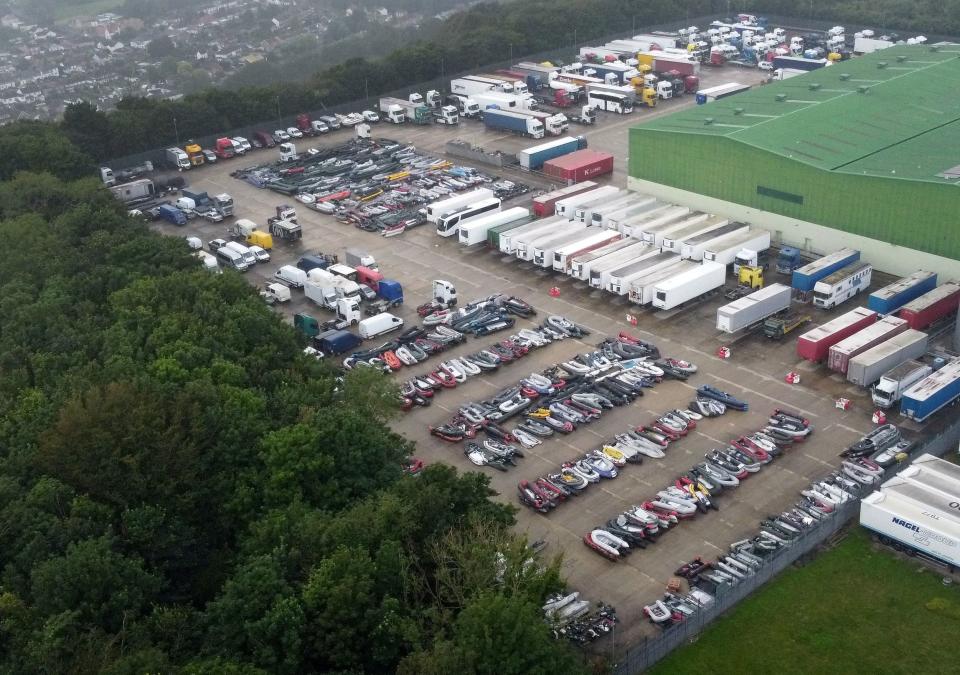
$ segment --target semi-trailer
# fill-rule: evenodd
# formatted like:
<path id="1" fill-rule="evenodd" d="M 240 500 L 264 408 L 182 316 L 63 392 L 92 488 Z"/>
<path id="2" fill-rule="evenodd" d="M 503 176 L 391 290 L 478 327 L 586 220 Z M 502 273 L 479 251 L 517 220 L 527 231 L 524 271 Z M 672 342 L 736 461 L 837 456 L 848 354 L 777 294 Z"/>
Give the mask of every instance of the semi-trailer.
<path id="1" fill-rule="evenodd" d="M 539 233 L 535 235 L 525 235 L 517 237 L 514 254 L 519 260 L 528 261 L 533 260 L 535 249 L 538 247 L 546 244 L 548 240 L 555 238 L 564 238 L 568 235 L 581 232 L 585 230 L 586 226 L 580 223 L 572 222 L 568 222 Z"/>
<path id="2" fill-rule="evenodd" d="M 517 155 L 521 168 L 528 170 L 538 170 L 542 168 L 543 164 L 547 161 L 587 147 L 587 142 L 584 136 L 561 138 L 531 147 L 520 151 Z"/>
<path id="3" fill-rule="evenodd" d="M 709 214 L 697 212 L 688 212 L 684 214 L 679 211 L 667 212 L 661 217 L 651 220 L 642 228 L 640 238 L 652 245 L 661 248 L 665 238 L 684 230 L 692 231 L 703 222 L 710 218 Z"/>
<path id="4" fill-rule="evenodd" d="M 904 392 L 901 401 L 901 413 L 917 422 L 923 422 L 944 407 L 957 401 L 960 396 L 960 357 L 951 361 Z"/>
<path id="5" fill-rule="evenodd" d="M 426 208 L 426 218 L 429 223 L 435 224 L 440 217 L 448 213 L 451 213 L 459 208 L 475 202 L 494 197 L 494 192 L 487 188 L 480 188 L 466 192 L 431 203 Z"/>
<path id="6" fill-rule="evenodd" d="M 566 218 L 570 220 L 578 207 L 601 197 L 612 199 L 621 192 L 620 188 L 612 186 L 604 186 L 579 193 L 573 196 L 564 198 L 556 201 L 554 205 L 556 215 Z"/>
<path id="7" fill-rule="evenodd" d="M 788 310 L 791 302 L 792 289 L 786 285 L 775 283 L 736 300 L 717 309 L 717 329 L 729 333 L 735 333 L 743 329 L 760 323 L 769 317 Z"/>
<path id="8" fill-rule="evenodd" d="M 784 68 L 788 69 L 808 71 L 816 70 L 831 64 L 827 59 L 811 59 L 782 55 L 784 56 L 775 56 L 772 63 L 774 69 Z"/>
<path id="9" fill-rule="evenodd" d="M 869 287 L 872 277 L 872 265 L 864 261 L 857 261 L 834 272 L 815 284 L 813 294 L 813 305 L 822 309 L 830 309 L 857 295 Z"/>
<path id="10" fill-rule="evenodd" d="M 608 174 L 613 172 L 613 154 L 589 149 L 582 149 L 548 161 L 543 164 L 543 171 L 546 175 L 563 181 L 578 182 L 588 179 Z"/>
<path id="11" fill-rule="evenodd" d="M 724 233 L 728 231 L 723 229 L 731 222 L 727 218 L 722 216 L 709 215 L 706 219 L 694 224 L 679 229 L 664 235 L 661 244 L 662 248 L 680 254 L 685 241 L 699 236 L 706 233 Z M 734 231 L 738 229 L 746 229 L 748 225 L 736 222 Z"/>
<path id="12" fill-rule="evenodd" d="M 908 303 L 901 308 L 898 315 L 909 323 L 911 329 L 923 330 L 937 321 L 949 315 L 956 313 L 960 302 L 960 286 L 955 282 L 947 282 Z"/>
<path id="13" fill-rule="evenodd" d="M 603 218 L 606 213 L 611 213 L 627 206 L 637 201 L 638 197 L 635 193 L 629 192 L 626 194 L 621 194 L 618 198 L 594 205 L 585 212 L 584 217 L 586 223 L 598 225 L 603 225 Z"/>
<path id="14" fill-rule="evenodd" d="M 631 281 L 635 278 L 648 274 L 679 260 L 679 255 L 669 252 L 663 252 L 658 249 L 653 249 L 635 259 L 612 269 L 604 270 L 597 269 L 591 272 L 591 287 L 596 276 L 603 289 L 618 295 L 624 295 L 628 293 Z"/>
<path id="15" fill-rule="evenodd" d="M 632 216 L 623 220 L 617 222 L 617 229 L 626 234 L 642 240 L 642 231 L 643 227 L 651 222 L 668 214 L 673 210 L 680 208 L 685 209 L 688 214 L 689 209 L 671 204 L 658 203 L 650 211 Z"/>
<path id="16" fill-rule="evenodd" d="M 813 292 L 816 283 L 838 270 L 860 260 L 860 251 L 849 248 L 845 248 L 820 258 L 793 270 L 791 286 L 795 289 L 795 296 L 804 301 L 808 299 L 808 295 Z"/>
<path id="17" fill-rule="evenodd" d="M 927 351 L 928 341 L 928 334 L 911 329 L 907 329 L 901 333 L 851 358 L 847 367 L 847 379 L 854 384 L 861 386 L 868 387 L 881 378 L 883 374 L 906 361 L 920 357 Z"/>
<path id="18" fill-rule="evenodd" d="M 601 228 L 590 228 L 590 230 L 599 229 L 579 239 L 558 247 L 553 251 L 552 269 L 556 271 L 565 273 L 569 271 L 571 261 L 575 257 L 620 241 L 624 237 L 618 231 Z"/>
<path id="19" fill-rule="evenodd" d="M 487 247 L 493 250 L 500 250 L 500 239 L 501 235 L 529 224 L 529 221 L 523 220 L 505 224 L 490 228 L 487 233 Z"/>
<path id="20" fill-rule="evenodd" d="M 650 273 L 637 277 L 632 277 L 629 284 L 628 299 L 638 305 L 648 305 L 652 303 L 656 286 L 669 278 L 699 267 L 699 263 L 694 263 L 693 261 L 676 259 L 673 263 Z"/>
<path id="21" fill-rule="evenodd" d="M 932 371 L 932 367 L 917 360 L 909 360 L 893 368 L 882 375 L 877 383 L 871 390 L 871 395 L 874 405 L 883 409 L 888 409 L 901 400 L 902 394 L 913 385 L 928 376 Z M 911 331 L 907 331 L 903 335 Z"/>
<path id="22" fill-rule="evenodd" d="M 937 282 L 937 273 L 928 271 L 917 271 L 872 293 L 868 296 L 867 307 L 883 315 L 891 314 L 909 302 L 936 288 Z"/>
<path id="23" fill-rule="evenodd" d="M 584 181 L 573 185 L 569 185 L 536 197 L 533 200 L 533 212 L 538 217 L 553 215 L 555 211 L 555 205 L 558 201 L 578 195 L 599 186 L 593 181 Z"/>
<path id="24" fill-rule="evenodd" d="M 485 109 L 483 113 L 483 122 L 487 129 L 503 130 L 537 139 L 544 137 L 544 126 L 541 121 L 533 117 L 509 110 Z"/>
<path id="25" fill-rule="evenodd" d="M 907 322 L 897 317 L 887 317 L 883 318 L 836 343 L 829 348 L 828 353 L 827 365 L 832 370 L 846 374 L 850 359 L 884 342 L 908 329 Z"/>
<path id="26" fill-rule="evenodd" d="M 573 277 L 588 282 L 591 268 L 595 265 L 601 264 L 604 259 L 630 247 L 636 246 L 640 241 L 627 237 L 586 253 L 571 256 L 569 260 L 568 274 Z"/>
<path id="27" fill-rule="evenodd" d="M 501 252 L 509 254 L 515 254 L 518 243 L 521 239 L 525 240 L 529 237 L 535 237 L 542 233 L 546 233 L 568 223 L 567 219 L 560 217 L 554 217 L 536 221 L 508 231 L 501 233 L 499 240 L 499 247 Z"/>
<path id="28" fill-rule="evenodd" d="M 532 243 L 530 250 L 530 260 L 538 267 L 552 269 L 554 251 L 561 247 L 595 233 L 594 228 L 590 228 L 583 224 L 573 223 L 572 225 L 553 235 L 542 238 Z"/>
<path id="29" fill-rule="evenodd" d="M 656 285 L 653 290 L 654 294 L 652 304 L 656 309 L 669 310 L 702 296 L 721 287 L 726 279 L 726 266 L 717 263 L 705 262 L 695 268 L 674 276 Z"/>
<path id="30" fill-rule="evenodd" d="M 531 216 L 528 209 L 520 207 L 513 208 L 472 219 L 465 222 L 459 227 L 458 234 L 459 241 L 462 245 L 469 246 L 482 243 L 487 240 L 487 234 L 491 228 L 512 223 L 530 222 Z"/>
<path id="31" fill-rule="evenodd" d="M 580 204 L 575 208 L 568 210 L 567 214 L 570 219 L 576 222 L 580 222 L 586 224 L 591 224 L 592 216 L 592 212 L 596 209 L 603 208 L 603 206 L 611 201 L 608 197 L 600 195 Z M 620 200 L 615 195 L 614 200 Z"/>
<path id="32" fill-rule="evenodd" d="M 749 90 L 752 86 L 738 83 L 729 83 L 700 90 L 696 92 L 696 103 L 701 105 L 710 102 L 722 99 Z"/>
<path id="33" fill-rule="evenodd" d="M 763 230 L 752 229 L 745 231 L 741 231 L 728 235 L 706 246 L 702 251 L 701 260 L 728 265 L 733 264 L 741 250 L 746 249 L 760 253 L 769 249 L 771 239 L 769 231 Z M 695 255 L 689 256 L 695 260 L 696 251 L 691 251 Z"/>
<path id="34" fill-rule="evenodd" d="M 824 360 L 828 355 L 830 347 L 873 323 L 877 320 L 877 313 L 862 307 L 858 307 L 822 325 L 812 328 L 798 338 L 797 347 L 797 355 L 804 359 L 816 362 Z"/>
<path id="35" fill-rule="evenodd" d="M 749 232 L 749 225 L 741 222 L 727 222 L 725 225 L 716 229 L 704 232 L 684 240 L 679 251 L 683 258 L 698 261 L 703 261 L 703 252 L 717 242 L 721 242 L 728 237 Z"/>
<path id="36" fill-rule="evenodd" d="M 630 205 L 614 212 L 603 214 L 601 224 L 611 229 L 615 229 L 626 235 L 631 233 L 625 228 L 625 224 L 632 219 L 649 213 L 666 205 L 654 197 L 645 196 Z"/>
<path id="37" fill-rule="evenodd" d="M 659 253 L 659 249 L 655 249 L 633 239 L 633 245 L 594 263 L 583 277 L 591 287 L 605 289 L 610 278 L 610 273 L 625 267 L 631 264 L 650 257 L 654 254 Z"/>

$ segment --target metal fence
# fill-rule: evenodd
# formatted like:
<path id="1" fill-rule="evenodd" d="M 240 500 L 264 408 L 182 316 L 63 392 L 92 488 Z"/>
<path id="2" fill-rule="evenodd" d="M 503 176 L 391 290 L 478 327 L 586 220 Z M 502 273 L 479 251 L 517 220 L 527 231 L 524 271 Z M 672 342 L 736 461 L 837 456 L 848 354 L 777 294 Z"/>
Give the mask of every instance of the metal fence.
<path id="1" fill-rule="evenodd" d="M 814 554 L 818 548 L 828 541 L 857 517 L 859 513 L 859 500 L 853 500 L 837 508 L 833 516 L 814 529 L 804 532 L 787 547 L 782 548 L 766 558 L 766 563 L 750 577 L 735 586 L 718 589 L 714 604 L 682 622 L 667 627 L 661 635 L 645 639 L 629 647 L 623 655 L 618 657 L 615 645 L 611 647 L 616 664 L 614 671 L 617 675 L 631 675 L 648 669 L 675 649 L 693 640 L 712 622 L 734 607 L 741 601 L 792 565 Z M 925 453 L 941 456 L 951 451 L 957 451 L 957 444 L 960 437 L 960 418 L 918 446 L 913 456 Z M 904 467 L 893 464 L 885 471 L 884 480 L 888 479 Z M 642 614 L 635 617 L 622 617 L 643 620 Z"/>

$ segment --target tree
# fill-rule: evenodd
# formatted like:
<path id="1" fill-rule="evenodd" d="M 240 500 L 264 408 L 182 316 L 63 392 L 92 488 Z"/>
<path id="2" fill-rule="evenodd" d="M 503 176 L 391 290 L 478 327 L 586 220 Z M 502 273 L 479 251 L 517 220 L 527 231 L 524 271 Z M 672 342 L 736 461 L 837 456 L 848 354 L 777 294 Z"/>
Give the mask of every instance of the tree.
<path id="1" fill-rule="evenodd" d="M 150 41 L 147 46 L 147 50 L 150 56 L 154 58 L 161 59 L 173 56 L 177 53 L 177 47 L 172 38 L 166 35 L 162 35 Z"/>
<path id="2" fill-rule="evenodd" d="M 65 110 L 62 122 L 62 127 L 72 142 L 83 152 L 98 161 L 103 161 L 109 157 L 111 129 L 109 120 L 106 114 L 97 110 L 95 106 L 85 101 L 69 105 Z"/>

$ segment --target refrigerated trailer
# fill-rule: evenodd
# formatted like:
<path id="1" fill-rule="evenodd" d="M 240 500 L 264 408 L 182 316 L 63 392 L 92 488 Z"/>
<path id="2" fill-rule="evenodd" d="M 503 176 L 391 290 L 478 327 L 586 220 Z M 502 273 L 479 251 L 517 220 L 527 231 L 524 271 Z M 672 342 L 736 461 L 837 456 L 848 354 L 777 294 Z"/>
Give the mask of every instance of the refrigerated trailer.
<path id="1" fill-rule="evenodd" d="M 771 238 L 769 231 L 751 229 L 751 230 L 734 233 L 712 243 L 703 250 L 701 260 L 715 262 L 726 265 L 732 265 L 740 251 L 744 249 L 755 251 L 759 253 L 769 249 Z"/>
<path id="2" fill-rule="evenodd" d="M 651 245 L 662 248 L 663 238 L 680 230 L 702 222 L 709 218 L 708 214 L 696 212 L 691 212 L 685 207 L 677 207 L 677 209 L 665 212 L 662 216 L 652 219 L 642 227 L 640 237 Z"/>
<path id="3" fill-rule="evenodd" d="M 772 316 L 789 309 L 791 301 L 792 289 L 782 284 L 773 284 L 739 299 L 717 309 L 717 329 L 729 333 L 735 333 L 745 328 L 759 323 Z"/>
<path id="4" fill-rule="evenodd" d="M 528 261 L 533 260 L 537 248 L 545 245 L 555 238 L 565 238 L 572 234 L 578 233 L 585 230 L 586 226 L 580 223 L 572 222 L 568 222 L 532 236 L 523 236 L 518 238 L 516 248 L 514 254 L 519 260 Z"/>
<path id="5" fill-rule="evenodd" d="M 569 258 L 568 275 L 581 280 L 588 281 L 591 268 L 596 264 L 600 264 L 604 259 L 628 248 L 643 243 L 628 237 L 585 253 L 573 256 Z"/>
<path id="6" fill-rule="evenodd" d="M 726 279 L 726 266 L 717 263 L 705 262 L 696 267 L 662 282 L 654 287 L 653 306 L 659 309 L 669 310 L 702 296 L 721 287 Z"/>
<path id="7" fill-rule="evenodd" d="M 603 197 L 611 199 L 622 191 L 614 186 L 604 186 L 598 188 L 577 194 L 573 196 L 559 200 L 555 202 L 555 214 L 571 220 L 573 217 L 570 211 L 574 211 L 580 206 L 588 203 L 598 198 Z"/>
<path id="8" fill-rule="evenodd" d="M 749 232 L 749 225 L 741 222 L 730 222 L 720 228 L 699 234 L 684 241 L 679 252 L 683 258 L 698 261 L 703 261 L 703 252 L 716 243 L 721 242 L 729 237 Z"/>
<path id="9" fill-rule="evenodd" d="M 917 271 L 870 294 L 868 298 L 867 307 L 884 315 L 892 313 L 911 301 L 936 288 L 937 280 L 937 274 L 929 271 Z"/>
<path id="10" fill-rule="evenodd" d="M 611 273 L 627 266 L 649 258 L 660 251 L 641 242 L 636 242 L 634 245 L 596 262 L 589 270 L 589 276 L 585 278 L 591 287 L 596 288 L 606 289 L 609 282 Z"/>
<path id="11" fill-rule="evenodd" d="M 689 219 L 693 222 L 669 232 L 664 232 L 660 244 L 663 249 L 680 254 L 685 240 L 694 238 L 702 234 L 717 231 L 729 224 L 729 220 L 723 216 L 708 215 L 703 219 Z M 747 228 L 746 224 L 737 226 Z"/>
<path id="12" fill-rule="evenodd" d="M 829 347 L 827 365 L 832 370 L 846 374 L 849 360 L 855 356 L 876 346 L 905 331 L 908 327 L 906 321 L 897 317 L 887 316 Z"/>
<path id="13" fill-rule="evenodd" d="M 645 197 L 631 205 L 617 211 L 604 215 L 602 224 L 611 229 L 616 229 L 626 235 L 631 233 L 626 226 L 628 222 L 637 217 L 649 214 L 667 205 L 653 197 Z"/>
<path id="14" fill-rule="evenodd" d="M 567 273 L 573 257 L 601 248 L 621 240 L 623 236 L 617 231 L 604 228 L 595 228 L 591 227 L 590 230 L 598 229 L 582 237 L 557 248 L 553 250 L 552 267 L 554 271 Z"/>
<path id="15" fill-rule="evenodd" d="M 533 210 L 535 215 L 541 217 L 553 215 L 555 211 L 555 204 L 561 200 L 574 197 L 598 187 L 596 183 L 592 181 L 585 181 L 580 183 L 557 189 L 542 195 L 538 196 L 533 199 Z"/>
<path id="16" fill-rule="evenodd" d="M 650 211 L 632 216 L 623 220 L 617 222 L 617 228 L 623 232 L 638 239 L 642 239 L 642 231 L 645 226 L 655 220 L 670 214 L 675 209 L 682 209 L 689 213 L 689 209 L 667 203 L 655 205 Z"/>
<path id="17" fill-rule="evenodd" d="M 960 396 L 960 358 L 956 358 L 905 391 L 901 400 L 901 413 L 917 422 L 923 422 L 944 407 L 957 401 Z"/>
<path id="18" fill-rule="evenodd" d="M 530 251 L 530 258 L 537 267 L 552 269 L 554 251 L 561 247 L 596 232 L 592 229 L 583 224 L 574 223 L 572 227 L 553 235 L 542 238 L 533 242 Z"/>
<path id="19" fill-rule="evenodd" d="M 473 219 L 464 223 L 459 227 L 458 236 L 459 241 L 462 245 L 469 246 L 485 242 L 489 231 L 491 228 L 514 223 L 530 222 L 532 217 L 528 209 L 519 207 L 509 209 Z"/>
<path id="20" fill-rule="evenodd" d="M 500 234 L 499 248 L 501 252 L 509 254 L 514 254 L 519 241 L 528 237 L 535 237 L 554 229 L 561 225 L 564 225 L 569 222 L 564 218 L 560 217 L 554 217 L 533 222 L 515 229 L 504 232 Z"/>
<path id="21" fill-rule="evenodd" d="M 593 210 L 604 208 L 603 206 L 614 201 L 619 201 L 622 193 L 610 196 L 602 194 L 598 195 L 575 206 L 574 208 L 568 209 L 566 215 L 572 220 L 586 224 L 591 224 Z"/>
<path id="22" fill-rule="evenodd" d="M 656 286 L 669 278 L 699 267 L 699 263 L 686 260 L 676 259 L 673 263 L 650 273 L 630 279 L 628 297 L 631 302 L 640 305 L 647 305 L 652 303 Z"/>
<path id="23" fill-rule="evenodd" d="M 586 221 L 593 225 L 605 225 L 604 221 L 606 214 L 616 212 L 634 203 L 638 200 L 638 196 L 634 193 L 627 193 L 613 200 L 609 200 L 599 204 L 588 207 L 584 216 Z"/>
<path id="24" fill-rule="evenodd" d="M 847 367 L 847 379 L 854 384 L 866 387 L 870 386 L 893 368 L 906 361 L 920 357 L 927 351 L 928 343 L 928 337 L 926 333 L 908 329 L 901 333 L 851 358 Z"/>
<path id="25" fill-rule="evenodd" d="M 607 291 L 619 295 L 626 295 L 629 291 L 630 283 L 635 279 L 658 270 L 680 260 L 679 255 L 675 253 L 659 251 L 655 248 L 653 253 L 644 256 L 640 259 L 629 264 L 618 268 L 607 273 L 604 287 Z"/>

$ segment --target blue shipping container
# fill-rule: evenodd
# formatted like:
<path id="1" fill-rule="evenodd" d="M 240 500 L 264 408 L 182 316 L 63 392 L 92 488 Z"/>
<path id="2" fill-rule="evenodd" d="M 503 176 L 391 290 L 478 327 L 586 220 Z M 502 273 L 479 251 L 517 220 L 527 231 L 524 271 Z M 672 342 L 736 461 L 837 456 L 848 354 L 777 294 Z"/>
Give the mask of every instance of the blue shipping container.
<path id="1" fill-rule="evenodd" d="M 906 416 L 918 422 L 922 422 L 944 407 L 960 397 L 960 359 L 954 359 L 942 368 L 911 387 L 903 394 L 901 401 L 901 413 Z"/>
<path id="2" fill-rule="evenodd" d="M 540 170 L 545 162 L 586 147 L 586 140 L 583 136 L 560 139 L 522 150 L 518 155 L 521 167 L 530 170 Z"/>
<path id="3" fill-rule="evenodd" d="M 889 315 L 907 303 L 937 287 L 937 274 L 932 272 L 918 271 L 870 294 L 867 304 L 868 308 L 884 315 Z"/>
<path id="4" fill-rule="evenodd" d="M 792 276 L 792 288 L 802 292 L 811 292 L 817 282 L 834 272 L 850 264 L 859 261 L 861 252 L 850 249 L 844 249 L 835 253 L 823 257 L 795 270 Z"/>

